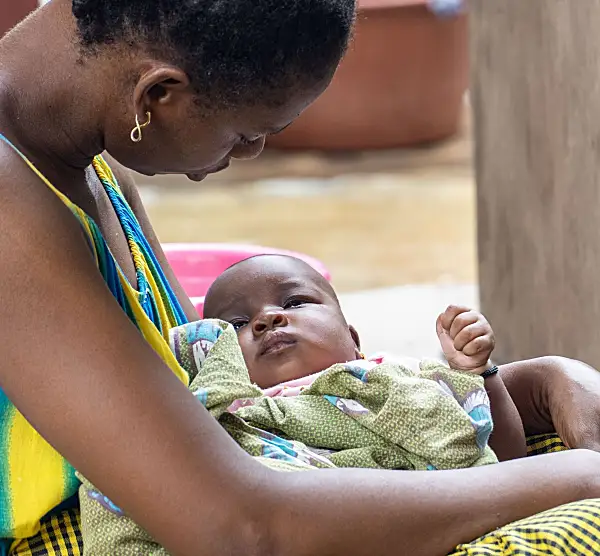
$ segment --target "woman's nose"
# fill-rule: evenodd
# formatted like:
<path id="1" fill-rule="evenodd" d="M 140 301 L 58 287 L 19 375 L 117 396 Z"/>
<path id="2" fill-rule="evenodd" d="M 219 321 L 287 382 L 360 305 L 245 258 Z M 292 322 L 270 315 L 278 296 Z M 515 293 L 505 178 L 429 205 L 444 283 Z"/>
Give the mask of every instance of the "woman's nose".
<path id="1" fill-rule="evenodd" d="M 268 331 L 284 327 L 288 325 L 288 320 L 284 312 L 276 311 L 262 312 L 252 323 L 252 330 L 255 335 L 261 335 Z"/>
<path id="2" fill-rule="evenodd" d="M 247 143 L 237 143 L 230 152 L 231 157 L 236 159 L 247 160 L 256 158 L 263 151 L 265 144 L 265 136 L 263 135 L 256 139 Z"/>

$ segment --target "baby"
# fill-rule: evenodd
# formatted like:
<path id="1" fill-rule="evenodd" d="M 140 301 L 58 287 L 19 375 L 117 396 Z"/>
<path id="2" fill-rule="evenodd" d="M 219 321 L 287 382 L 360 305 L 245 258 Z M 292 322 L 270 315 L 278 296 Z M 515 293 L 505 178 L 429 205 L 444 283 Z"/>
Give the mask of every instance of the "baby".
<path id="1" fill-rule="evenodd" d="M 277 471 L 301 471 L 332 467 L 364 467 L 393 469 L 436 470 L 485 465 L 526 455 L 525 435 L 517 410 L 489 358 L 494 346 L 493 330 L 481 314 L 464 308 L 450 307 L 437 319 L 437 332 L 450 368 L 438 362 L 420 362 L 417 370 L 401 362 L 384 359 L 366 360 L 361 353 L 358 333 L 345 320 L 336 295 L 329 283 L 314 269 L 296 258 L 270 255 L 251 258 L 229 268 L 212 285 L 205 299 L 205 320 L 174 328 L 170 333 L 171 349 L 192 380 L 190 390 L 246 452 Z M 119 509 L 83 478 L 80 494 L 82 528 L 87 554 L 162 555 L 167 553 Z"/>
<path id="2" fill-rule="evenodd" d="M 229 322 L 236 330 L 250 379 L 268 395 L 294 396 L 314 383 L 320 372 L 334 365 L 363 359 L 358 332 L 345 319 L 335 292 L 329 282 L 309 265 L 293 257 L 274 255 L 264 255 L 248 259 L 231 267 L 218 277 L 206 294 L 204 316 Z M 483 315 L 467 308 L 451 306 L 437 318 L 436 328 L 443 352 L 451 369 L 485 377 L 485 387 L 492 401 L 491 409 L 494 422 L 494 432 L 489 442 L 501 461 L 526 456 L 526 442 L 520 417 L 495 367 L 490 364 L 490 356 L 495 346 L 493 331 Z M 415 371 L 413 361 L 397 360 Z M 435 364 L 428 362 L 423 366 L 438 369 Z M 379 358 L 372 363 L 382 363 L 387 361 Z"/>

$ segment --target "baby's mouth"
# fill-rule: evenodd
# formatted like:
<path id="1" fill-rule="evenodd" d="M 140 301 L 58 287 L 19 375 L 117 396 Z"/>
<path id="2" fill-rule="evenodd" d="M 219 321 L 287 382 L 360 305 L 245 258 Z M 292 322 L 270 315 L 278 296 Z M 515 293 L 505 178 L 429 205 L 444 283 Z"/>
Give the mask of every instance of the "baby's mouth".
<path id="1" fill-rule="evenodd" d="M 295 345 L 298 341 L 290 335 L 281 331 L 275 331 L 266 334 L 262 342 L 259 352 L 259 356 L 272 355 L 280 353 Z"/>

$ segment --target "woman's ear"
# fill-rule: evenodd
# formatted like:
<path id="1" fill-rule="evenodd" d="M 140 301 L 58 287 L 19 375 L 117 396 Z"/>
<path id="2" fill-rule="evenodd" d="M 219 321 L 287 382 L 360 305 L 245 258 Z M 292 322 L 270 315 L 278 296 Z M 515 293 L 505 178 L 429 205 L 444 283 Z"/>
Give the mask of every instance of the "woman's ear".
<path id="1" fill-rule="evenodd" d="M 189 78 L 185 72 L 179 68 L 173 65 L 156 63 L 144 71 L 141 75 L 135 87 L 133 97 L 133 101 L 135 113 L 141 118 L 145 116 L 146 112 L 154 112 L 158 105 L 165 105 L 172 104 L 178 100 L 179 95 L 188 93 L 191 94 L 191 90 Z"/>

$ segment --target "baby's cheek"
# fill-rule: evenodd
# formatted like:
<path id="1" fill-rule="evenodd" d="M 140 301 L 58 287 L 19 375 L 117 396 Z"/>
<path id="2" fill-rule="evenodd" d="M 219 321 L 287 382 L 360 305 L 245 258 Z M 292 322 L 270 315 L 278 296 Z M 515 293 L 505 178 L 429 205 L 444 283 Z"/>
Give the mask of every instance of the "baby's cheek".
<path id="1" fill-rule="evenodd" d="M 255 358 L 255 349 L 251 342 L 246 340 L 243 333 L 238 334 L 238 339 L 243 356 L 247 366 L 249 368 Z"/>

